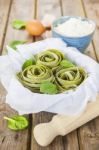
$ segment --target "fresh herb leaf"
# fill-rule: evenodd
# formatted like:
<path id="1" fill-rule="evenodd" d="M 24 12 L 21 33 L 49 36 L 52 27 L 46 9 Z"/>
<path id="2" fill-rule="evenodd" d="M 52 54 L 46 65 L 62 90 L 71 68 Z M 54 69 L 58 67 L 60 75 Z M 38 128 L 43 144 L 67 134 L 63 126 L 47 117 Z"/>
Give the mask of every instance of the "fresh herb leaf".
<path id="1" fill-rule="evenodd" d="M 20 29 L 25 28 L 26 24 L 26 22 L 21 20 L 14 20 L 12 23 L 12 27 L 16 29 Z"/>
<path id="2" fill-rule="evenodd" d="M 10 42 L 9 46 L 15 50 L 17 49 L 16 46 L 22 44 L 26 43 L 28 41 L 19 41 L 15 40 L 15 41 Z"/>
<path id="3" fill-rule="evenodd" d="M 73 63 L 67 60 L 62 60 L 60 64 L 61 66 L 67 68 L 76 66 L 73 64 Z"/>
<path id="4" fill-rule="evenodd" d="M 33 65 L 34 63 L 35 65 L 35 59 L 34 61 L 32 57 L 31 59 L 29 59 L 26 61 L 25 62 L 22 67 L 22 71 L 23 70 L 29 66 Z"/>
<path id="5" fill-rule="evenodd" d="M 21 116 L 17 115 L 19 116 L 15 116 L 11 118 L 7 117 L 4 117 L 4 120 L 5 118 L 8 122 L 8 128 L 12 129 L 13 130 L 22 130 L 28 127 L 29 124 L 27 119 L 25 117 Z"/>
<path id="6" fill-rule="evenodd" d="M 54 84 L 50 82 L 46 81 L 42 83 L 41 82 L 40 88 L 40 92 L 48 94 L 55 94 L 59 91 L 57 91 L 57 86 Z"/>

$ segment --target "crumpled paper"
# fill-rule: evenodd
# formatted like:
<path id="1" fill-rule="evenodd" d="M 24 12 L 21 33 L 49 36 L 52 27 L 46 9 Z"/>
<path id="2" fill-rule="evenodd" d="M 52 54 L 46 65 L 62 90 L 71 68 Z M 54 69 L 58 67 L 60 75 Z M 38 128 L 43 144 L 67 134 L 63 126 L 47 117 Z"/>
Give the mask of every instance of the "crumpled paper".
<path id="1" fill-rule="evenodd" d="M 81 53 L 75 48 L 71 47 L 67 47 L 65 43 L 60 39 L 56 38 L 50 38 L 45 40 L 29 44 L 26 44 L 17 46 L 17 51 L 13 50 L 9 47 L 7 46 L 8 51 L 8 55 L 0 56 L 0 79 L 3 85 L 7 91 L 6 102 L 7 103 L 13 108 L 19 112 L 19 114 L 23 114 L 36 113 L 41 111 L 45 111 L 50 112 L 61 114 L 73 115 L 81 113 L 85 108 L 88 102 L 88 101 L 92 101 L 96 99 L 97 92 L 99 91 L 99 64 L 89 57 Z M 34 93 L 30 91 L 30 90 L 26 88 L 18 81 L 16 77 L 16 73 L 20 71 L 21 69 L 22 64 L 29 58 L 33 55 L 45 50 L 49 49 L 53 48 L 61 50 L 71 61 L 83 67 L 87 71 L 89 75 L 87 79 L 79 86 L 77 87 L 75 91 L 71 91 L 64 93 L 54 95 L 42 94 Z"/>

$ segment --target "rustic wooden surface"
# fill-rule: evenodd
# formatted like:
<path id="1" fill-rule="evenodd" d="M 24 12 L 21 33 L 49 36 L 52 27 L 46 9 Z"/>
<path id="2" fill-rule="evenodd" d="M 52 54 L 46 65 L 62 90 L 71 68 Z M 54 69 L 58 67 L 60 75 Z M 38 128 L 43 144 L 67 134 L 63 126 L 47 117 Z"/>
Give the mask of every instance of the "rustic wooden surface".
<path id="1" fill-rule="evenodd" d="M 62 15 L 70 15 L 85 16 L 95 20 L 97 26 L 95 34 L 93 41 L 88 48 L 86 52 L 86 54 L 99 61 L 99 0 L 0 0 L 0 52 L 5 53 L 6 49 L 6 44 L 9 44 L 10 41 L 15 40 L 22 40 L 35 41 L 43 39 L 41 38 L 35 38 L 29 37 L 25 31 L 23 30 L 16 30 L 12 29 L 11 24 L 12 20 L 17 19 L 27 20 L 35 18 L 41 19 L 44 15 L 46 13 L 50 14 L 54 14 L 57 18 L 58 17 Z M 6 114 L 8 116 L 12 116 L 17 113 L 13 110 L 7 105 L 5 103 L 5 97 L 6 93 L 3 87 L 0 84 L 0 150 L 44 150 L 95 150 L 99 150 L 99 118 L 97 118 L 74 131 L 66 136 L 62 137 L 61 136 L 56 138 L 51 145 L 45 148 L 40 147 L 36 142 L 33 136 L 33 129 L 35 125 L 41 122 L 46 122 L 52 119 L 53 114 L 47 113 L 44 112 L 27 116 L 29 118 L 30 124 L 29 129 L 19 132 L 14 132 L 8 129 L 7 127 L 6 120 L 5 122 L 3 118 Z"/>

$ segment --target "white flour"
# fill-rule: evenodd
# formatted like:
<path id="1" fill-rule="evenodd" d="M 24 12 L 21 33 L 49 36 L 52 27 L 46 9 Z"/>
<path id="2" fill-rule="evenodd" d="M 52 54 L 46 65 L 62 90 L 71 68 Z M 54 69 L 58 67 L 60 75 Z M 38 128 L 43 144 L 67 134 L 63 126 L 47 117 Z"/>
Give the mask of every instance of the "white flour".
<path id="1" fill-rule="evenodd" d="M 55 28 L 56 31 L 60 33 L 68 36 L 77 37 L 87 35 L 93 32 L 95 28 L 95 24 L 89 21 L 84 21 L 80 19 L 74 18 L 70 18 L 69 20 L 61 24 L 60 24 L 56 27 Z"/>

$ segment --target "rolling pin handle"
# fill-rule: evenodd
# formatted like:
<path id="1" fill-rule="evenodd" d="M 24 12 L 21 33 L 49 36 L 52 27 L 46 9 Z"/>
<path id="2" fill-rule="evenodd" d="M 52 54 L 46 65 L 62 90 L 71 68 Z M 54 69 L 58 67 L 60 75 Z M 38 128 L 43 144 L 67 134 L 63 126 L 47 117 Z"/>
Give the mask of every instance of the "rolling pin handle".
<path id="1" fill-rule="evenodd" d="M 52 120 L 53 121 L 51 121 L 48 123 L 43 123 L 39 125 L 37 125 L 34 129 L 34 136 L 38 144 L 42 146 L 46 146 L 51 143 L 56 136 L 60 134 L 59 130 L 56 125 L 57 125 L 55 121 L 55 124 L 54 123 L 55 119 L 54 121 L 54 116 Z"/>

